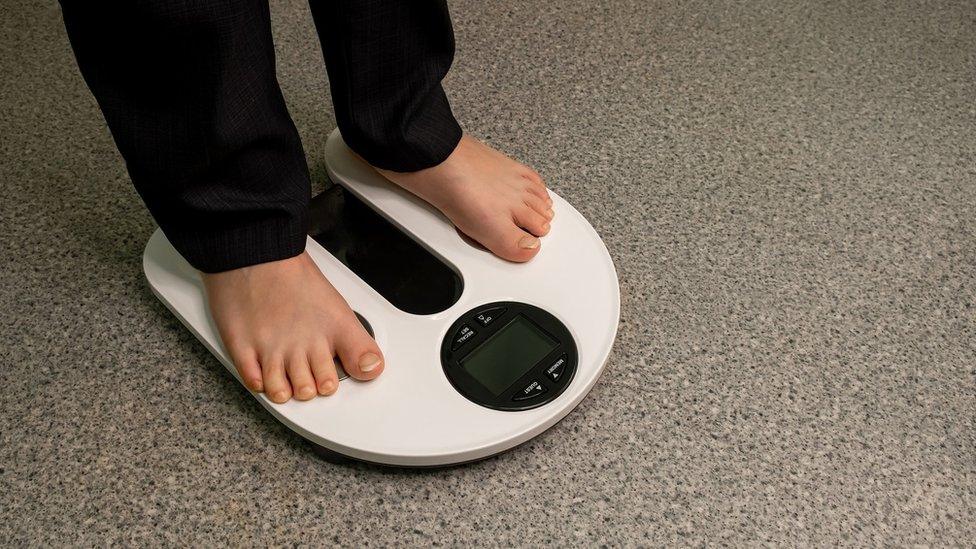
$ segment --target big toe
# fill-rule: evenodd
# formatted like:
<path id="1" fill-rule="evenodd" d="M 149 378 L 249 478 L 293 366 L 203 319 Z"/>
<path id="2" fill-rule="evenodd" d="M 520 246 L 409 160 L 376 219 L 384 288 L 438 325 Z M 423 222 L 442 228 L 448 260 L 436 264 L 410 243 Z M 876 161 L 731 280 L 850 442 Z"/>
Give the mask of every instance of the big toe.
<path id="1" fill-rule="evenodd" d="M 353 378 L 364 381 L 373 379 L 380 375 L 384 368 L 383 356 L 376 342 L 365 330 L 355 317 L 351 315 L 352 319 L 348 326 L 339 336 L 335 344 L 336 353 L 345 371 Z"/>
<path id="2" fill-rule="evenodd" d="M 515 262 L 526 262 L 533 258 L 540 250 L 541 240 L 536 236 L 522 229 L 513 221 L 506 226 L 500 229 L 494 238 L 485 239 L 483 243 L 491 252 L 504 259 Z"/>

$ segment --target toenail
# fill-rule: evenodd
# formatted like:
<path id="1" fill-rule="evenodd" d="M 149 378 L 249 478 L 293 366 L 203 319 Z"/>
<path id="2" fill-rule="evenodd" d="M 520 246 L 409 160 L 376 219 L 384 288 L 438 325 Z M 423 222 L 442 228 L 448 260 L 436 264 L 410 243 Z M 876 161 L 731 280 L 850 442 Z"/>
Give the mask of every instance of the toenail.
<path id="1" fill-rule="evenodd" d="M 538 247 L 540 243 L 539 239 L 535 237 L 527 236 L 522 238 L 519 242 L 519 247 L 525 249 L 533 249 Z"/>
<path id="2" fill-rule="evenodd" d="M 544 232 L 548 232 L 550 229 L 550 223 L 545 223 L 542 227 L 542 231 Z"/>
<path id="3" fill-rule="evenodd" d="M 288 399 L 288 393 L 285 391 L 281 391 L 274 393 L 272 396 L 272 400 L 279 402 L 284 401 Z"/>
<path id="4" fill-rule="evenodd" d="M 550 219 L 554 217 L 554 211 L 550 208 L 547 212 L 547 217 L 551 218 Z"/>
<path id="5" fill-rule="evenodd" d="M 359 365 L 361 372 L 368 372 L 373 370 L 379 365 L 381 361 L 380 357 L 373 353 L 367 353 L 360 358 Z"/>
<path id="6" fill-rule="evenodd" d="M 321 388 L 322 393 L 326 394 L 330 394 L 334 391 L 336 386 L 335 382 L 331 380 L 328 380 L 322 383 Z"/>
<path id="7" fill-rule="evenodd" d="M 302 398 L 310 398 L 316 394 L 313 388 L 309 386 L 301 387 L 299 396 Z"/>

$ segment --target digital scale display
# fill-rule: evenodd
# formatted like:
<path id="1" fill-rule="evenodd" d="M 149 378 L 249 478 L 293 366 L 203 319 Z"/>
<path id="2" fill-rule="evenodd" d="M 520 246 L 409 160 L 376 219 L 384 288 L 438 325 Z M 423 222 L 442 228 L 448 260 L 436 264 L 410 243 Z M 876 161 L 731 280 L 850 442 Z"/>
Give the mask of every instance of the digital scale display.
<path id="1" fill-rule="evenodd" d="M 461 315 L 448 330 L 442 343 L 441 362 L 446 375 L 454 387 L 466 398 L 480 405 L 498 410 L 521 411 L 539 407 L 557 398 L 573 378 L 578 360 L 574 339 L 564 324 L 547 311 L 529 304 L 511 301 L 499 301 L 478 306 Z"/>
<path id="2" fill-rule="evenodd" d="M 487 388 L 493 395 L 499 395 L 526 373 L 538 362 L 558 346 L 557 342 L 524 316 L 519 315 L 494 334 L 479 347 L 459 361 L 460 365 L 476 380 Z"/>

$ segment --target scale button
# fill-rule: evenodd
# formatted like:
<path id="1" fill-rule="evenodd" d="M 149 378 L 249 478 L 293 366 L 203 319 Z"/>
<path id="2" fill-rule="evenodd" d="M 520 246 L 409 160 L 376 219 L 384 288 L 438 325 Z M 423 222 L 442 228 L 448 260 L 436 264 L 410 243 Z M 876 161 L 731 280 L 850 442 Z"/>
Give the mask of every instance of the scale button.
<path id="1" fill-rule="evenodd" d="M 478 323 L 479 323 L 483 326 L 487 326 L 506 312 L 506 308 L 493 308 L 480 313 L 475 317 Z"/>
<path id="2" fill-rule="evenodd" d="M 545 386 L 539 380 L 534 380 L 527 385 L 513 396 L 513 401 L 520 401 L 534 398 L 546 392 Z"/>
<path id="3" fill-rule="evenodd" d="M 568 358 L 568 354 L 563 354 L 545 370 L 547 376 L 553 381 L 558 381 L 563 375 L 565 371 Z"/>
<path id="4" fill-rule="evenodd" d="M 462 345 L 474 337 L 476 333 L 469 325 L 465 324 L 456 332 L 452 346 L 452 351 L 458 349 Z"/>

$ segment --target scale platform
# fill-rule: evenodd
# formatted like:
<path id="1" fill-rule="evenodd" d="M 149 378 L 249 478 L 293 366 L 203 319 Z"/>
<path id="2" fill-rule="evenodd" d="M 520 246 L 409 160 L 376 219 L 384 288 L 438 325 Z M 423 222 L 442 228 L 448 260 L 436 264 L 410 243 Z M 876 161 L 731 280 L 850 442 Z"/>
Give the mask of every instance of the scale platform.
<path id="1" fill-rule="evenodd" d="M 500 259 L 460 234 L 436 209 L 386 180 L 349 150 L 336 129 L 327 142 L 326 160 L 329 176 L 337 185 L 313 198 L 307 252 L 372 333 L 384 354 L 385 370 L 377 379 L 363 383 L 343 375 L 336 395 L 276 404 L 261 394 L 252 394 L 276 419 L 320 448 L 359 460 L 395 466 L 440 466 L 477 460 L 511 449 L 548 429 L 575 408 L 595 384 L 603 370 L 615 338 L 619 316 L 619 289 L 615 270 L 606 247 L 590 224 L 568 203 L 550 190 L 555 217 L 538 255 L 529 263 L 517 264 Z M 157 229 L 146 246 L 142 265 L 151 290 L 240 382 L 206 307 L 203 285 L 198 274 Z"/>

